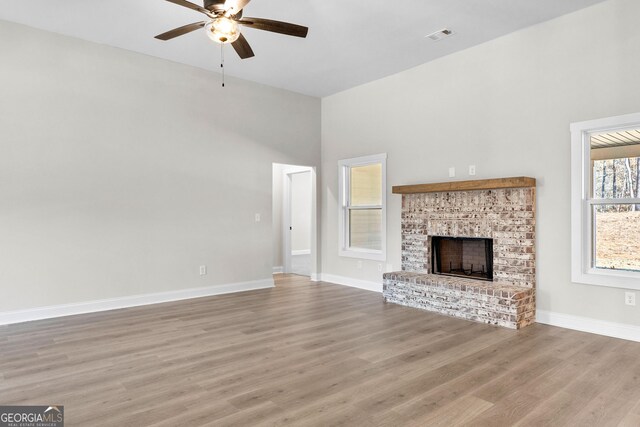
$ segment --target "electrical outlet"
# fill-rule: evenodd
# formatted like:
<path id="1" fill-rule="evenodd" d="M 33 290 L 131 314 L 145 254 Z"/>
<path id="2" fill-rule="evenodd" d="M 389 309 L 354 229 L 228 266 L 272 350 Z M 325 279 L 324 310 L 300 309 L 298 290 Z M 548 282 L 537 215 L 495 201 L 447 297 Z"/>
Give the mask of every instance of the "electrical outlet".
<path id="1" fill-rule="evenodd" d="M 261 221 L 261 215 L 258 213 L 256 213 L 255 216 L 255 222 L 258 223 Z"/>
<path id="2" fill-rule="evenodd" d="M 377 268 L 378 266 L 378 272 L 382 272 L 383 271 L 383 267 L 382 263 L 378 263 Z"/>
<path id="3" fill-rule="evenodd" d="M 203 276 L 207 274 L 207 269 L 206 265 L 201 265 L 199 271 L 200 271 L 200 275 Z"/>
<path id="4" fill-rule="evenodd" d="M 363 265 L 362 261 L 357 261 L 357 267 L 358 269 L 362 269 Z"/>
<path id="5" fill-rule="evenodd" d="M 476 174 L 476 166 L 474 165 L 470 165 L 469 168 L 469 175 L 471 176 L 475 176 Z"/>
<path id="6" fill-rule="evenodd" d="M 449 177 L 453 178 L 453 176 L 454 178 L 456 174 L 455 170 L 455 167 L 450 167 L 449 170 Z"/>
<path id="7" fill-rule="evenodd" d="M 634 292 L 625 292 L 625 304 L 631 306 L 636 306 L 636 293 Z"/>

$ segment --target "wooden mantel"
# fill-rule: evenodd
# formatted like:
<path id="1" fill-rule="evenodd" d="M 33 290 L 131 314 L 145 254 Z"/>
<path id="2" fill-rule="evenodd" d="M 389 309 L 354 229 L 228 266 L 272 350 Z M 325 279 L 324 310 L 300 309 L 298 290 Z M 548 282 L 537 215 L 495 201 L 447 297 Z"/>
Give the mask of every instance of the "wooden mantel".
<path id="1" fill-rule="evenodd" d="M 423 193 L 444 192 L 467 191 L 484 190 L 513 188 L 536 187 L 536 179 L 528 177 L 512 177 L 506 178 L 479 180 L 456 181 L 439 183 L 395 186 L 392 189 L 393 194 L 410 194 Z"/>

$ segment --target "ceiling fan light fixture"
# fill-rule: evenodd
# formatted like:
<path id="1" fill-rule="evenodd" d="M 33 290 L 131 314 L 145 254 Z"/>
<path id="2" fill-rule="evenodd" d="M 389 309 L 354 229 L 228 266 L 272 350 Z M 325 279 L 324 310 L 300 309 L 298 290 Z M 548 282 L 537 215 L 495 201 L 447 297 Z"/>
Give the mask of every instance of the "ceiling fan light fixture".
<path id="1" fill-rule="evenodd" d="M 205 27 L 206 32 L 209 38 L 214 41 L 221 44 L 234 43 L 240 36 L 240 31 L 239 26 L 235 20 L 224 16 L 219 16 L 206 24 Z"/>
<path id="2" fill-rule="evenodd" d="M 207 16 L 208 20 L 204 20 L 179 27 L 155 36 L 158 40 L 167 41 L 201 29 L 204 27 L 208 37 L 213 41 L 222 45 L 231 44 L 235 51 L 241 59 L 247 59 L 255 56 L 253 50 L 240 30 L 240 26 L 248 26 L 254 29 L 296 37 L 306 38 L 308 31 L 307 27 L 286 22 L 260 18 L 242 18 L 243 10 L 251 0 L 203 0 L 203 7 L 186 0 L 166 0 L 172 3 L 201 13 Z"/>

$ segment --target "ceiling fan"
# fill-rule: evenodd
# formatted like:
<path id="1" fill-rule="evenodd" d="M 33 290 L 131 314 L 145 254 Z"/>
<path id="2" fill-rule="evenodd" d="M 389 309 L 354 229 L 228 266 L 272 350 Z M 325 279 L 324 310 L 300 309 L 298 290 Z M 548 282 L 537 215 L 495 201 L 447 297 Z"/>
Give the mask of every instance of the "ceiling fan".
<path id="1" fill-rule="evenodd" d="M 243 18 L 243 9 L 252 0 L 203 0 L 203 7 L 184 0 L 166 0 L 172 3 L 200 12 L 207 16 L 209 20 L 189 24 L 166 32 L 155 37 L 160 40 L 166 41 L 204 27 L 208 36 L 214 41 L 221 44 L 231 44 L 234 49 L 241 59 L 253 57 L 254 53 L 246 39 L 240 31 L 240 25 L 261 30 L 273 32 L 291 36 L 306 38 L 309 28 L 300 25 L 260 18 Z"/>

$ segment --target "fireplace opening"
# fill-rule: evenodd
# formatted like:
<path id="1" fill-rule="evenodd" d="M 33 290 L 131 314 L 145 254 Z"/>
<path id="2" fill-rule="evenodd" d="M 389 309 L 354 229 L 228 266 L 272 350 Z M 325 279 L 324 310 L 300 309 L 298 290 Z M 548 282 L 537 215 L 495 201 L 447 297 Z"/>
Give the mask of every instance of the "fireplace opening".
<path id="1" fill-rule="evenodd" d="M 481 238 L 462 238 L 444 237 L 432 236 L 432 274 L 464 277 L 478 280 L 493 281 L 493 240 Z"/>

